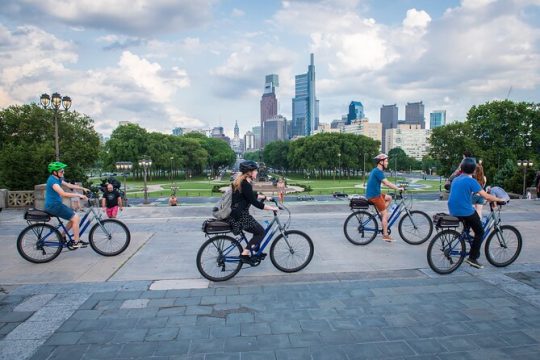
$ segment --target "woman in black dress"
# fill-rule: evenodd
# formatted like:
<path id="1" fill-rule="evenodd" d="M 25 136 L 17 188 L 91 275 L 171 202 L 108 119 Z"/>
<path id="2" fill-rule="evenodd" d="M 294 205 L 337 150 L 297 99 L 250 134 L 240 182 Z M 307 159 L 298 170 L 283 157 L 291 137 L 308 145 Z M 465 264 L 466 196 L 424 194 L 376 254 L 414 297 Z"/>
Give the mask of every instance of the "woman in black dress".
<path id="1" fill-rule="evenodd" d="M 253 190 L 252 181 L 256 179 L 258 171 L 258 165 L 253 161 L 248 160 L 240 163 L 240 170 L 241 174 L 236 177 L 232 184 L 233 195 L 232 196 L 231 214 L 229 220 L 234 234 L 239 234 L 241 230 L 254 234 L 252 238 L 248 243 L 247 247 L 243 251 L 241 255 L 242 262 L 250 264 L 252 263 L 250 256 L 250 249 L 257 251 L 260 243 L 264 237 L 264 229 L 249 213 L 249 208 L 252 205 L 262 210 L 278 211 L 277 207 L 266 205 L 262 201 L 272 199 L 263 195 L 258 195 Z"/>

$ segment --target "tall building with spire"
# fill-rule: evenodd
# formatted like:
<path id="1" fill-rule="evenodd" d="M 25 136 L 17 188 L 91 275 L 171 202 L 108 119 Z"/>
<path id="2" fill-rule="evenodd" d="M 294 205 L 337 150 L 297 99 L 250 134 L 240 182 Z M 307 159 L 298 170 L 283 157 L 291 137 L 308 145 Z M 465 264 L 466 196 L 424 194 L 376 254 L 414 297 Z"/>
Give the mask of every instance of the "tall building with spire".
<path id="1" fill-rule="evenodd" d="M 274 74 L 270 74 L 265 77 L 265 85 L 264 92 L 261 99 L 260 104 L 261 113 L 260 122 L 261 131 L 260 138 L 261 149 L 265 144 L 264 139 L 264 135 L 265 123 L 268 119 L 273 118 L 277 115 L 278 109 L 278 103 L 276 94 L 279 83 L 279 79 L 278 75 Z"/>
<path id="2" fill-rule="evenodd" d="M 319 119 L 319 100 L 316 99 L 315 74 L 314 54 L 310 54 L 310 64 L 307 73 L 295 76 L 295 98 L 292 99 L 292 136 L 307 136 L 311 135 L 318 129 Z"/>
<path id="3" fill-rule="evenodd" d="M 234 131 L 234 136 L 230 143 L 233 150 L 237 155 L 240 158 L 244 151 L 244 139 L 240 138 L 240 134 L 239 127 L 237 121 L 235 122 Z"/>

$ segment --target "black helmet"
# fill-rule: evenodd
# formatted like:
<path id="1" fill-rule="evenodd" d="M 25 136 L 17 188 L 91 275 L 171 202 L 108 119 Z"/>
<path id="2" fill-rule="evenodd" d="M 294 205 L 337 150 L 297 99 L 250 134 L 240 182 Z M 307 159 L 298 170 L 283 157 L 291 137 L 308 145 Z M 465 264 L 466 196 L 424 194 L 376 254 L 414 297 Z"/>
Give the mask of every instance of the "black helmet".
<path id="1" fill-rule="evenodd" d="M 468 157 L 462 160 L 460 167 L 463 173 L 468 174 L 473 174 L 475 170 L 476 166 L 476 162 L 474 158 Z"/>
<path id="2" fill-rule="evenodd" d="M 258 166 L 256 162 L 251 160 L 249 160 L 241 162 L 239 168 L 242 173 L 246 173 L 250 171 L 257 170 L 258 168 Z"/>

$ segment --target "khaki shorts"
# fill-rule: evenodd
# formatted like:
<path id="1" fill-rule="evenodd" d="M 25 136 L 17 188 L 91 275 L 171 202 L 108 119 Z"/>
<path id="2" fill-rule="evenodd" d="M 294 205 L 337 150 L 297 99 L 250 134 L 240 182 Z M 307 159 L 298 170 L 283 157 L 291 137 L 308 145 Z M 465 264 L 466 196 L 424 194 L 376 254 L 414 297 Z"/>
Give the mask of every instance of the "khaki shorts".
<path id="1" fill-rule="evenodd" d="M 383 211 L 386 209 L 385 194 L 384 194 L 379 195 L 379 196 L 368 199 L 371 202 L 375 205 L 378 211 Z"/>

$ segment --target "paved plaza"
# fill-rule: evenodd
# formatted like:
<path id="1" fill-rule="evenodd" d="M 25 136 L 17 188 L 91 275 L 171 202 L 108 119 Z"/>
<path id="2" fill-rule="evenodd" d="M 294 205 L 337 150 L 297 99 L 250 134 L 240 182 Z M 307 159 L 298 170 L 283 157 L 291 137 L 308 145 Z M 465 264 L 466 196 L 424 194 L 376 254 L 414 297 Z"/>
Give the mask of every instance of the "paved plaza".
<path id="1" fill-rule="evenodd" d="M 485 269 L 477 270 L 465 265 L 452 275 L 440 276 L 429 270 L 426 259 L 427 243 L 414 247 L 402 241 L 395 230 L 395 242 L 389 245 L 379 238 L 367 246 L 354 246 L 344 239 L 342 228 L 348 210 L 345 202 L 292 204 L 292 227 L 307 232 L 315 243 L 315 255 L 308 268 L 297 274 L 281 274 L 268 260 L 255 268 L 243 269 L 235 278 L 223 283 L 209 283 L 199 275 L 195 265 L 195 255 L 204 238 L 199 226 L 209 215 L 209 205 L 170 207 L 135 207 L 127 209 L 120 217 L 131 229 L 132 241 L 126 253 L 110 258 L 101 257 L 89 248 L 64 252 L 49 264 L 29 264 L 16 253 L 15 238 L 25 225 L 20 211 L 4 210 L 0 216 L 0 359 L 365 359 L 395 358 L 400 359 L 537 359 L 540 349 L 540 246 L 537 236 L 540 222 L 540 201 L 516 200 L 502 212 L 503 222 L 516 226 L 524 237 L 524 247 L 516 263 L 506 268 L 494 268 L 481 256 Z M 418 201 L 413 206 L 430 214 L 445 210 L 445 203 L 437 201 Z M 269 213 L 255 212 L 257 219 L 269 219 Z"/>

